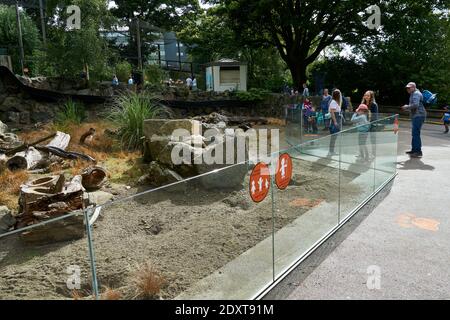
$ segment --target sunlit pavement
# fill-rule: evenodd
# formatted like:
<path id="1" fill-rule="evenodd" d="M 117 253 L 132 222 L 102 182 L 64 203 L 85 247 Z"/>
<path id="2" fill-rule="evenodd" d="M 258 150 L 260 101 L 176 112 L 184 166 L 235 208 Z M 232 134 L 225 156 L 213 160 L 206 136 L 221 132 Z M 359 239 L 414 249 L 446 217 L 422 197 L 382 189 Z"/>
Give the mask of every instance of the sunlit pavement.
<path id="1" fill-rule="evenodd" d="M 265 297 L 269 299 L 450 299 L 450 274 L 449 270 L 450 252 L 450 135 L 443 134 L 443 126 L 425 125 L 422 132 L 424 157 L 420 159 L 410 159 L 403 153 L 410 149 L 411 132 L 409 122 L 401 122 L 398 153 L 398 175 L 388 189 L 368 205 L 370 212 L 360 212 L 305 261 L 276 288 Z"/>

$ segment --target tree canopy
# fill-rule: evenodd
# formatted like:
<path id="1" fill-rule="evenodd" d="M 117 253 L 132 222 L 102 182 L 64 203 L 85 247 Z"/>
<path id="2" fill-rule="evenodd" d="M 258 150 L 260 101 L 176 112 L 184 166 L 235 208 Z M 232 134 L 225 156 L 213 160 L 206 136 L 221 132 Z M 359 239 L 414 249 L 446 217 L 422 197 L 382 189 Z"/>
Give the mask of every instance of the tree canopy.
<path id="1" fill-rule="evenodd" d="M 360 0 L 349 1 L 309 0 L 290 0 L 270 1 L 248 0 L 218 0 L 209 2 L 219 4 L 221 14 L 229 18 L 231 26 L 238 36 L 245 34 L 250 34 L 262 45 L 270 44 L 277 49 L 281 57 L 286 63 L 291 72 L 294 83 L 298 88 L 306 79 L 307 66 L 314 62 L 322 51 L 327 47 L 336 43 L 351 43 L 356 42 L 372 32 L 363 25 L 361 15 L 367 7 L 367 2 Z"/>
<path id="2" fill-rule="evenodd" d="M 20 63 L 20 54 L 18 42 L 18 32 L 15 7 L 11 6 L 0 5 L 0 47 L 6 47 L 12 57 L 14 71 L 20 72 L 21 68 Z M 22 34 L 25 58 L 30 58 L 35 48 L 39 48 L 40 44 L 39 36 L 39 32 L 36 26 L 28 15 L 23 10 L 20 14 L 21 20 Z"/>

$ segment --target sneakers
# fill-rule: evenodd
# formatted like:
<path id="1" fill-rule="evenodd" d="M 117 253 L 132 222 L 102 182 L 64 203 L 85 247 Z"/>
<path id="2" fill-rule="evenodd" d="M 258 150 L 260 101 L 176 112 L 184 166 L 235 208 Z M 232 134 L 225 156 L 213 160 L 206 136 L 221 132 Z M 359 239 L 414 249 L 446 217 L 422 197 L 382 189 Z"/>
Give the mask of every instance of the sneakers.
<path id="1" fill-rule="evenodd" d="M 405 153 L 409 155 L 415 153 L 414 151 L 409 151 L 405 152 Z"/>

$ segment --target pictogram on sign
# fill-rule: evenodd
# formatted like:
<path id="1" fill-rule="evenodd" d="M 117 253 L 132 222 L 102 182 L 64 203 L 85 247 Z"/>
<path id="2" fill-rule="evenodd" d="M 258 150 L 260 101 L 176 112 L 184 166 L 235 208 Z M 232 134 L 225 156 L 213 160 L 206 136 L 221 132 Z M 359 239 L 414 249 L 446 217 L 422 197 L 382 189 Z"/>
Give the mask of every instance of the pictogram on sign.
<path id="1" fill-rule="evenodd" d="M 250 195 L 253 201 L 258 203 L 264 200 L 268 193 L 270 189 L 270 171 L 268 165 L 260 161 L 255 167 L 250 175 L 249 188 Z"/>
<path id="2" fill-rule="evenodd" d="M 286 189 L 290 182 L 292 177 L 292 169 L 293 171 L 292 160 L 288 153 L 287 155 L 286 153 L 281 155 L 280 156 L 278 160 L 276 173 L 275 177 L 275 181 L 277 186 L 280 190 L 282 190 Z"/>

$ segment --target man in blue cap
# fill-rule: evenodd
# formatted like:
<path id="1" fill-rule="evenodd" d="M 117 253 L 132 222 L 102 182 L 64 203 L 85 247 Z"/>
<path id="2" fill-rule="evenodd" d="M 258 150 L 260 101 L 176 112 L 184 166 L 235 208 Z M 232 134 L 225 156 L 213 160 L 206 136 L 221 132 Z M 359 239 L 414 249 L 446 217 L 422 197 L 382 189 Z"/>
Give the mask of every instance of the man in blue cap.
<path id="1" fill-rule="evenodd" d="M 415 82 L 411 82 L 407 84 L 406 89 L 410 95 L 409 104 L 402 107 L 402 109 L 410 112 L 412 124 L 412 147 L 411 151 L 405 152 L 413 158 L 419 158 L 423 156 L 422 151 L 422 144 L 420 135 L 422 126 L 425 120 L 427 113 L 423 103 L 423 97 L 421 92 L 417 88 Z"/>

